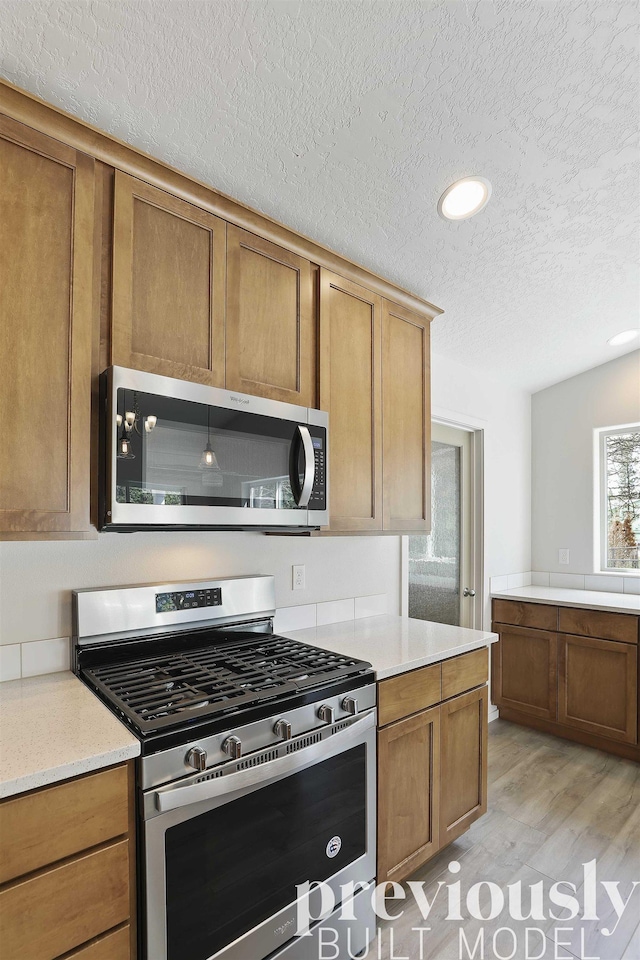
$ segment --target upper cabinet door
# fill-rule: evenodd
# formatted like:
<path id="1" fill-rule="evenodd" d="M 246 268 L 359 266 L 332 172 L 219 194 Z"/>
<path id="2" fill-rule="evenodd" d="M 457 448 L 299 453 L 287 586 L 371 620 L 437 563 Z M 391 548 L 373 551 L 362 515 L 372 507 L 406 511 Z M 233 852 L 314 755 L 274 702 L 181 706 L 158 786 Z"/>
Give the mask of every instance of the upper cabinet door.
<path id="1" fill-rule="evenodd" d="M 330 458 L 330 527 L 332 531 L 382 530 L 382 417 L 381 394 L 381 298 L 362 287 L 322 269 L 320 300 L 320 408 L 329 412 Z"/>
<path id="2" fill-rule="evenodd" d="M 90 423 L 91 388 L 94 161 L 74 149 L 0 115 L 0 368 L 0 408 L 3 412 L 2 451 L 0 458 L 0 531 L 9 538 L 21 533 L 81 532 L 89 529 Z"/>
<path id="3" fill-rule="evenodd" d="M 207 212 L 137 179 L 116 170 L 114 202 L 112 333 L 111 360 L 116 364 L 215 386 L 224 386 L 224 295 L 225 273 L 225 223 Z"/>
<path id="4" fill-rule="evenodd" d="M 383 451 L 383 513 L 385 530 L 428 532 L 430 525 L 430 377 L 429 321 L 393 303 L 383 301 L 382 339 Z"/>
<path id="5" fill-rule="evenodd" d="M 228 389 L 310 407 L 316 407 L 316 298 L 310 262 L 272 243 L 233 226 L 229 226 L 227 238 L 227 301 L 226 384 Z"/>

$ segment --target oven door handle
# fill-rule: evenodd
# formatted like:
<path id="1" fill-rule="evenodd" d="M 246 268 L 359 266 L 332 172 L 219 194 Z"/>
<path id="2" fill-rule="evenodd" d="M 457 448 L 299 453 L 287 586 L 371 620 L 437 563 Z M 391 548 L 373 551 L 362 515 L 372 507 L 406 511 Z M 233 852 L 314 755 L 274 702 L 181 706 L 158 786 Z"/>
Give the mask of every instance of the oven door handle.
<path id="1" fill-rule="evenodd" d="M 155 804 L 158 811 L 162 813 L 193 804 L 212 799 L 270 781 L 341 752 L 349 742 L 375 726 L 375 712 L 373 710 L 344 729 L 333 734 L 324 740 L 281 757 L 231 774 L 222 775 L 217 778 L 175 787 L 160 789 L 155 792 Z"/>

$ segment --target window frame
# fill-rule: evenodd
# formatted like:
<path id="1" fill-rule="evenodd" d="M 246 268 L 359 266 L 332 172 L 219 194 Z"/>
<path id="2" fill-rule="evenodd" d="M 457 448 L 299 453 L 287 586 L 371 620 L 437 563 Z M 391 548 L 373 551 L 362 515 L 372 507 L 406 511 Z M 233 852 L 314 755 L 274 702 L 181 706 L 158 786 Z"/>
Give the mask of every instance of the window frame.
<path id="1" fill-rule="evenodd" d="M 640 568 L 624 568 L 607 566 L 608 519 L 608 481 L 606 455 L 606 440 L 609 436 L 634 432 L 640 432 L 640 421 L 626 424 L 595 429 L 594 433 L 595 475 L 595 496 L 594 500 L 595 518 L 595 529 L 594 572 L 611 576 L 634 578 L 640 578 Z"/>

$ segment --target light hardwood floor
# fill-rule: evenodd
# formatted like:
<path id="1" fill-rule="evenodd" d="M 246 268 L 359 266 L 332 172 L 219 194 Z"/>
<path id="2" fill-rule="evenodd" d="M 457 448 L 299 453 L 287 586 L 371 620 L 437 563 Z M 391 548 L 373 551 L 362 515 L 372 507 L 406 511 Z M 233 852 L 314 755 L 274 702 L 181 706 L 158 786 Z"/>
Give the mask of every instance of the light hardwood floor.
<path id="1" fill-rule="evenodd" d="M 640 764 L 497 719 L 489 726 L 489 807 L 487 815 L 410 879 L 423 882 L 429 902 L 437 895 L 427 921 L 423 920 L 414 897 L 386 904 L 390 914 L 404 908 L 404 916 L 392 922 L 380 922 L 379 935 L 367 954 L 367 960 L 522 960 L 588 960 L 640 960 L 640 886 L 636 888 L 617 926 L 615 912 L 601 881 L 618 881 L 623 902 L 630 895 L 633 881 L 640 881 Z M 507 909 L 494 920 L 481 921 L 469 917 L 465 905 L 468 888 L 482 880 L 497 884 L 506 894 L 508 884 L 522 883 L 524 915 L 529 911 L 531 884 L 542 883 L 545 919 L 512 920 Z M 575 884 L 581 910 L 576 920 L 549 919 L 549 909 L 564 919 L 568 911 L 549 902 L 549 890 L 557 880 Z M 584 885 L 583 864 L 595 859 L 597 874 L 597 920 L 582 920 Z M 447 885 L 460 880 L 463 922 L 447 919 Z M 487 887 L 483 887 L 479 899 L 482 915 L 486 916 L 490 907 Z M 473 952 L 481 927 L 484 952 Z M 422 954 L 418 927 L 432 927 L 424 934 Z M 527 947 L 525 927 L 534 927 L 543 932 L 530 933 Z M 448 870 L 453 860 L 461 865 L 457 875 Z M 471 949 L 459 941 L 461 927 Z M 602 930 L 616 926 L 612 935 L 605 936 Z M 565 886 L 561 893 L 574 893 Z"/>

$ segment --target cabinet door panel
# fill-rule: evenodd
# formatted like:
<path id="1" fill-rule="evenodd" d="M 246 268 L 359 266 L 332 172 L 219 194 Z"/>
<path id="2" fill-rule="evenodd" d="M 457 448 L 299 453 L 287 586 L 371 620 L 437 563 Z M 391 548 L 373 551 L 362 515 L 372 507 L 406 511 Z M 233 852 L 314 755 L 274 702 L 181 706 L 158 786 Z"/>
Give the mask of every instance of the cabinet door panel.
<path id="1" fill-rule="evenodd" d="M 558 718 L 561 723 L 612 739 L 628 743 L 637 743 L 637 648 L 631 644 L 589 638 L 561 635 L 559 650 L 559 675 Z"/>
<path id="2" fill-rule="evenodd" d="M 227 242 L 227 324 L 226 373 L 227 385 L 230 389 L 305 406 L 316 406 L 316 302 L 310 261 L 236 227 L 229 226 Z"/>
<path id="3" fill-rule="evenodd" d="M 224 386 L 224 311 L 225 223 L 211 214 L 117 170 L 115 179 L 113 273 L 112 363 L 216 386 Z"/>
<path id="4" fill-rule="evenodd" d="M 542 718 L 555 720 L 557 711 L 557 634 L 539 630 L 494 623 L 494 630 L 500 634 L 500 641 L 492 646 L 493 686 L 494 702 L 499 706 L 504 706 Z"/>
<path id="5" fill-rule="evenodd" d="M 388 726 L 378 733 L 378 882 L 402 880 L 434 855 L 438 848 L 440 760 L 440 711 L 437 707 Z"/>
<path id="6" fill-rule="evenodd" d="M 320 408 L 329 412 L 330 437 L 331 515 L 331 530 L 382 530 L 381 365 L 381 299 L 366 289 L 323 270 L 321 274 L 320 325 Z"/>
<path id="7" fill-rule="evenodd" d="M 0 117 L 0 251 L 0 356 L 3 373 L 0 383 L 0 405 L 4 413 L 0 483 L 0 526 L 5 532 L 88 531 L 89 527 L 90 420 L 94 188 L 94 161 L 78 152 L 5 117 Z"/>
<path id="8" fill-rule="evenodd" d="M 384 510 L 384 529 L 392 530 L 428 532 L 430 525 L 430 432 L 429 321 L 412 314 L 395 304 L 383 300 L 382 331 L 383 453 L 384 473 L 383 488 Z"/>
<path id="9" fill-rule="evenodd" d="M 465 832 L 472 823 L 487 811 L 487 752 L 488 692 L 486 686 L 462 695 L 441 706 L 441 761 L 440 846 L 444 846 Z"/>

